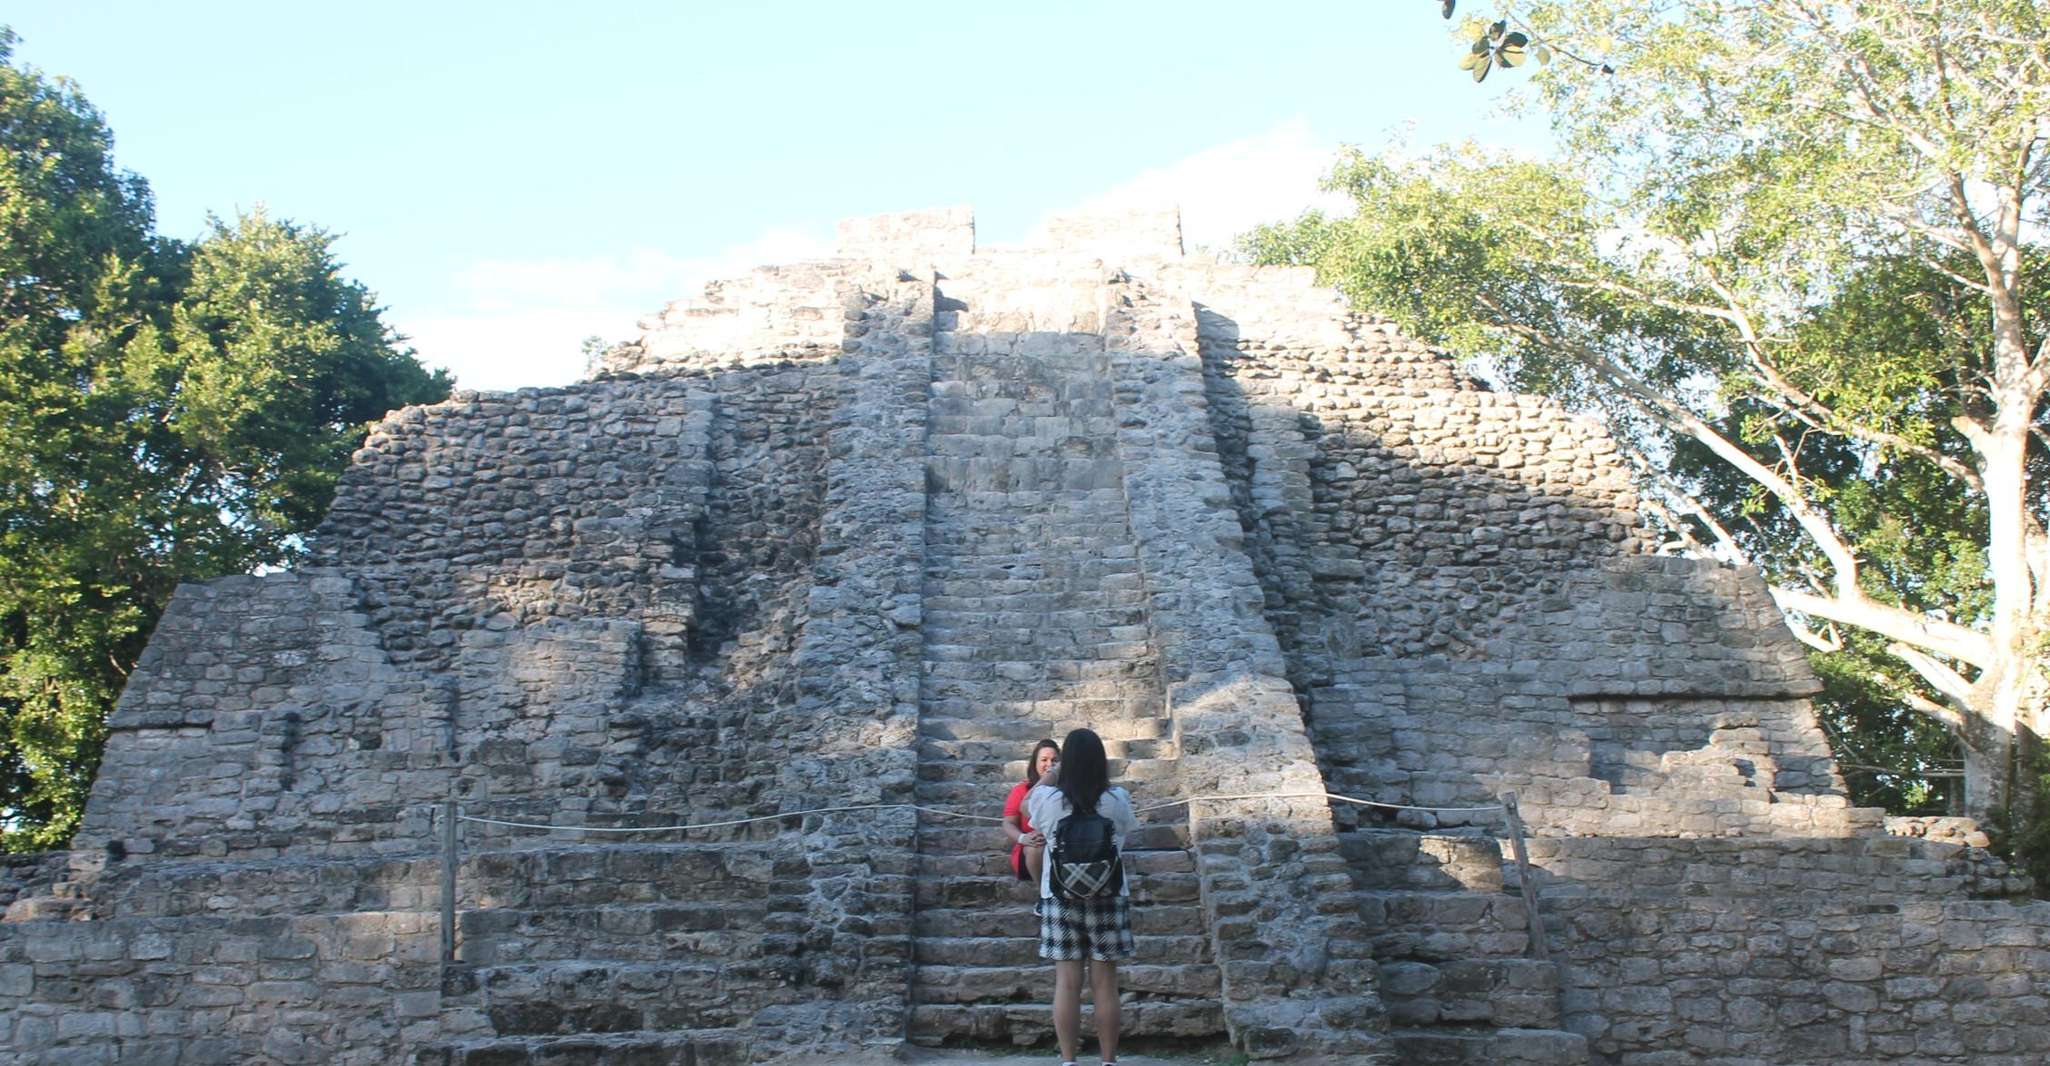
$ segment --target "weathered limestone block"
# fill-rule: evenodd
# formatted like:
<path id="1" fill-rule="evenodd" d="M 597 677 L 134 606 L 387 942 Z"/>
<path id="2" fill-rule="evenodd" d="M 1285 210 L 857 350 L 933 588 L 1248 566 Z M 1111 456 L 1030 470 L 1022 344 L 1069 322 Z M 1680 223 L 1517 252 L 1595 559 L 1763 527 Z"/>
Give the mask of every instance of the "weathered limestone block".
<path id="1" fill-rule="evenodd" d="M 483 395 L 393 413 L 365 439 L 301 570 L 188 585 L 176 595 L 114 716 L 103 769 L 73 851 L 0 869 L 0 1063 L 740 1063 L 916 1042 L 1034 1045 L 1050 1039 L 1049 976 L 993 818 L 1035 738 L 1090 725 L 1148 814 L 1128 850 L 1140 957 L 1124 968 L 1128 1028 L 1141 1039 L 1227 1040 L 1260 1059 L 1560 1064 L 2033 1064 L 2050 1038 L 2050 918 L 1973 824 L 1851 808 L 1809 701 L 1820 688 L 1755 572 L 1655 554 L 1628 468 L 1597 426 L 1539 398 L 1499 394 L 1299 271 L 1186 258 L 1172 214 L 1056 220 L 1040 248 L 977 249 L 970 214 L 954 209 L 849 222 L 835 259 L 763 268 L 670 306 L 577 386 Z M 1503 791 L 1519 793 L 1531 867 L 1505 859 Z M 453 873 L 451 953 L 443 958 L 442 876 Z M 442 804 L 466 815 L 445 868 Z"/>
<path id="2" fill-rule="evenodd" d="M 1307 734 L 1285 679 L 1278 645 L 1260 617 L 1258 587 L 1226 507 L 1230 499 L 1206 422 L 1193 307 L 1137 292 L 1109 325 L 1121 418 L 1119 447 L 1125 465 L 1131 520 L 1151 596 L 1151 625 L 1182 756 L 1181 787 L 1191 796 L 1279 793 L 1270 800 L 1193 801 L 1189 817 L 1210 931 L 1222 972 L 1225 1018 L 1235 1042 L 1255 1057 L 1341 1053 L 1363 1062 L 1384 1051 L 1386 1022 L 1370 960 L 1338 938 L 1338 915 L 1319 903 L 1343 898 L 1349 883 Z"/>
<path id="3" fill-rule="evenodd" d="M 909 267 L 928 265 L 932 259 L 954 259 L 972 254 L 976 248 L 973 209 L 964 205 L 946 208 L 843 219 L 837 226 L 837 255 L 845 259 L 886 260 L 923 255 L 928 261 L 922 264 L 914 260 L 890 264 Z"/>

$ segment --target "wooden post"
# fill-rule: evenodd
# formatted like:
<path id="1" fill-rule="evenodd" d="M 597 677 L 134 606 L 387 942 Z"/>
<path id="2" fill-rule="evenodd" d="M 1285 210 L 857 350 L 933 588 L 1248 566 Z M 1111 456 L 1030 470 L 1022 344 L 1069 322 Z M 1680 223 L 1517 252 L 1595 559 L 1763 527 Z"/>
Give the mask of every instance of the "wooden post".
<path id="1" fill-rule="evenodd" d="M 1526 848 L 1524 829 L 1514 792 L 1503 792 L 1500 798 L 1518 872 L 1519 884 L 1526 911 L 1529 928 L 1530 952 L 1538 960 L 1550 962 L 1550 957 L 1542 917 L 1539 911 L 1537 893 Z"/>
<path id="2" fill-rule="evenodd" d="M 455 917 L 457 868 L 459 861 L 458 838 L 458 807 L 451 790 L 451 797 L 443 804 L 442 815 L 441 960 L 444 968 L 455 962 L 456 921 Z"/>

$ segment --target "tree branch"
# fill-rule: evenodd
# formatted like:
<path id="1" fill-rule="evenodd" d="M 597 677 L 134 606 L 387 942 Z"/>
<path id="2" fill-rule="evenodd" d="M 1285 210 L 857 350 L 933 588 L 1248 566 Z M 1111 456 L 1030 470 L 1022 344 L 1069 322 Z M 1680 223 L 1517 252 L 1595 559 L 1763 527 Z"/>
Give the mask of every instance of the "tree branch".
<path id="1" fill-rule="evenodd" d="M 1841 651 L 1843 647 L 1840 637 L 1825 638 L 1808 626 L 1789 616 L 1784 619 L 1791 633 L 1801 642 L 1819 651 L 1830 653 Z"/>
<path id="2" fill-rule="evenodd" d="M 1773 363 L 1749 313 L 1734 291 L 1730 289 L 1704 264 L 1702 273 L 1706 283 L 1724 302 L 1727 311 L 1721 316 L 1736 329 L 1748 363 L 1765 384 L 1787 400 L 1787 412 L 1815 429 L 1847 437 L 1920 458 L 1983 494 L 1984 486 L 1976 470 L 1937 449 L 1916 443 L 1899 435 L 1860 424 L 1837 415 L 1836 411 L 1784 376 Z"/>
<path id="3" fill-rule="evenodd" d="M 1875 766 L 1855 763 L 1840 763 L 1838 764 L 1840 771 L 1854 771 L 1903 777 L 1924 778 L 1959 779 L 1966 775 L 1961 771 L 1904 769 Z"/>
<path id="4" fill-rule="evenodd" d="M 1983 668 L 1989 666 L 1994 658 L 1991 641 L 1986 635 L 1963 626 L 1874 601 L 1860 594 L 1852 598 L 1828 595 L 1776 585 L 1770 592 L 1781 608 L 1832 620 L 1878 633 L 1902 644 L 1920 648 Z"/>
<path id="5" fill-rule="evenodd" d="M 1911 707 L 1944 722 L 1953 729 L 1963 733 L 1966 726 L 1965 717 L 1971 704 L 1972 684 L 1948 666 L 1905 644 L 1896 643 L 1889 646 L 1888 651 L 1904 661 L 1952 703 L 1948 705 L 1927 699 L 1906 686 L 1896 686 Z"/>
<path id="6" fill-rule="evenodd" d="M 1671 430 L 1692 437 L 1776 497 L 1829 560 L 1834 572 L 1834 595 L 1828 596 L 1788 589 L 1775 589 L 1772 593 L 1783 609 L 1797 610 L 1868 629 L 1896 640 L 1985 668 L 1993 658 L 1990 638 L 1974 630 L 1871 600 L 1857 584 L 1858 564 L 1853 552 L 1795 485 L 1723 436 L 1692 411 L 1663 395 L 1607 357 L 1519 322 L 1508 321 L 1499 303 L 1483 293 L 1475 299 L 1496 315 L 1496 328 L 1571 356 L 1616 386 L 1633 406 Z"/>
<path id="7" fill-rule="evenodd" d="M 1531 342 L 1563 352 L 1619 388 L 1624 397 L 1642 412 L 1673 431 L 1694 438 L 1778 498 L 1835 568 L 1839 596 L 1863 599 L 1855 584 L 1858 567 L 1854 554 L 1826 520 L 1790 482 L 1733 443 L 1693 411 L 1657 392 L 1641 379 L 1606 356 L 1512 319 L 1492 297 L 1482 294 L 1475 299 L 1495 315 L 1495 327 Z"/>
<path id="8" fill-rule="evenodd" d="M 1794 611 L 1869 630 L 1907 645 L 1984 668 L 1993 662 L 1993 642 L 1985 634 L 1961 625 L 1872 601 L 1861 594 L 1853 600 L 1786 586 L 1773 586 L 1773 601 L 1783 611 Z"/>

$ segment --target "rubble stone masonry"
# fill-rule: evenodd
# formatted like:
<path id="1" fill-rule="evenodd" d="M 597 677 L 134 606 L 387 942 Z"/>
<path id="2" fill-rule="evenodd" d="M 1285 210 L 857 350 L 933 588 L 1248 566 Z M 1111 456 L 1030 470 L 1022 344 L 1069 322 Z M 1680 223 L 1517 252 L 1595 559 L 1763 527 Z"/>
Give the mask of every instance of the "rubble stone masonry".
<path id="1" fill-rule="evenodd" d="M 993 817 L 1035 739 L 1095 727 L 1147 816 L 1128 848 L 1140 957 L 1122 972 L 1133 1042 L 1229 1041 L 1256 1058 L 1303 1062 L 2023 1066 L 2050 1046 L 2050 911 L 1961 819 L 1895 819 L 1851 806 L 1809 702 L 1819 687 L 1754 572 L 1659 554 L 1613 441 L 1548 400 L 1498 393 L 1296 271 L 1184 256 L 1175 214 L 1058 219 L 1042 247 L 980 248 L 965 208 L 847 222 L 834 258 L 763 268 L 667 307 L 573 387 L 481 394 L 395 412 L 368 434 L 302 567 L 181 587 L 115 711 L 99 780 L 71 852 L 11 859 L 0 870 L 0 1064 L 727 1064 L 904 1044 L 1034 1045 L 1050 1040 L 1050 969 L 1033 956 L 1032 891 L 1010 879 Z M 1501 796 L 1516 793 L 1532 865 L 1506 861 Z M 444 900 L 449 805 L 467 816 Z"/>

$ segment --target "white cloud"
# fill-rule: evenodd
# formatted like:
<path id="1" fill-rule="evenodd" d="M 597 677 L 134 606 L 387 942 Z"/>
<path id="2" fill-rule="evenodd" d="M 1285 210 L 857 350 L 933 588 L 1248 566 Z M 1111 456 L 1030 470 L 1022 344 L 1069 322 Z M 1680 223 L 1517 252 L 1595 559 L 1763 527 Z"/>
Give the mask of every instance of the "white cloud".
<path id="1" fill-rule="evenodd" d="M 492 390 L 567 384 L 584 373 L 581 340 L 594 334 L 614 342 L 639 336 L 638 320 L 673 300 L 697 293 L 708 280 L 741 275 L 754 266 L 819 257 L 829 248 L 825 238 L 794 230 L 775 230 L 707 257 L 678 257 L 645 247 L 610 256 L 478 260 L 461 268 L 452 281 L 458 296 L 452 305 L 413 315 L 396 310 L 389 317 L 429 365 L 451 369 L 461 388 Z"/>
<path id="2" fill-rule="evenodd" d="M 1227 249 L 1235 237 L 1259 224 L 1290 219 L 1313 206 L 1344 213 L 1349 205 L 1343 196 L 1321 191 L 1317 185 L 1338 157 L 1339 143 L 1319 137 L 1304 118 L 1294 118 L 1253 136 L 1207 148 L 1172 163 L 1142 173 L 1079 205 L 1082 211 L 1152 210 L 1180 205 L 1185 246 Z"/>
<path id="3" fill-rule="evenodd" d="M 426 364 L 450 368 L 463 388 L 495 390 L 570 383 L 585 371 L 580 342 L 593 334 L 614 342 L 639 336 L 638 320 L 676 299 L 696 294 L 709 279 L 740 276 L 757 265 L 791 262 L 828 255 L 832 244 L 826 235 L 779 228 L 708 256 L 680 257 L 649 248 L 585 257 L 477 260 L 462 267 L 451 280 L 457 297 L 446 305 L 411 313 L 396 307 L 387 318 L 409 338 Z M 1080 205 L 1051 213 L 1180 207 L 1186 245 L 1226 249 L 1235 236 L 1261 223 L 1290 219 L 1312 205 L 1343 212 L 1345 200 L 1316 187 L 1339 153 L 1339 143 L 1321 137 L 1300 117 L 1252 136 L 1211 147 L 1118 183 Z"/>

